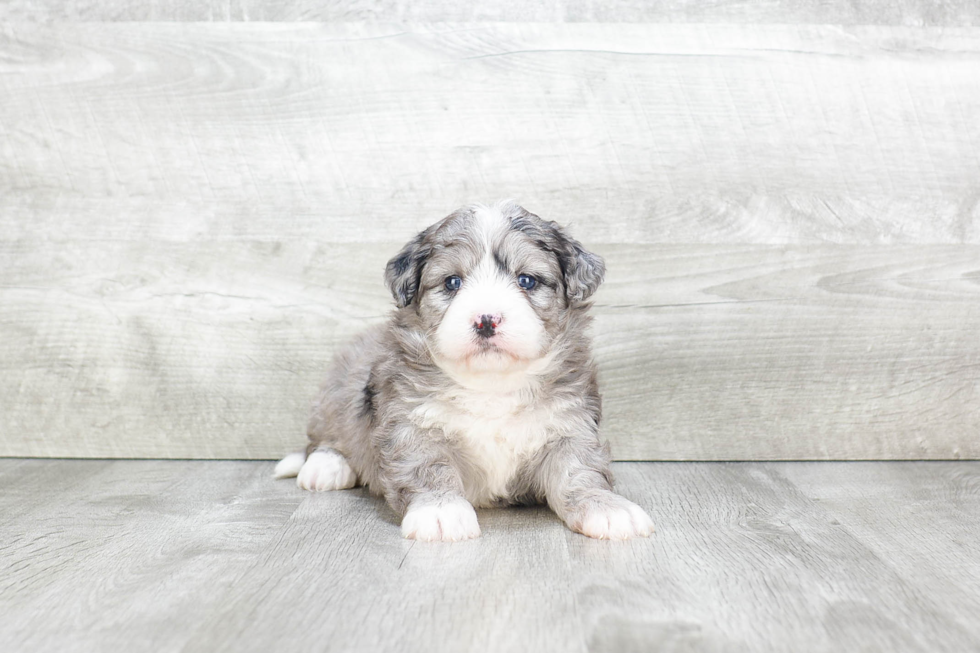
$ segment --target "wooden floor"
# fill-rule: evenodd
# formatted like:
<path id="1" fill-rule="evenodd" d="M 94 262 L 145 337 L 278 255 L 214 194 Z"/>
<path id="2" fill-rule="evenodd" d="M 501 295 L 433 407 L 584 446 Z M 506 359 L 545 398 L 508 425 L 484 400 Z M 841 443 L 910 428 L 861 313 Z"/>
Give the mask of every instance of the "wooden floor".
<path id="1" fill-rule="evenodd" d="M 484 537 L 461 544 L 416 544 L 400 538 L 395 515 L 362 490 L 308 495 L 289 481 L 273 481 L 268 462 L 84 461 L 0 459 L 0 648 L 4 651 L 124 650 L 211 651 L 962 651 L 980 650 L 980 463 L 620 463 L 615 466 L 620 492 L 648 509 L 659 529 L 648 541 L 596 542 L 570 532 L 545 508 L 479 511 Z"/>

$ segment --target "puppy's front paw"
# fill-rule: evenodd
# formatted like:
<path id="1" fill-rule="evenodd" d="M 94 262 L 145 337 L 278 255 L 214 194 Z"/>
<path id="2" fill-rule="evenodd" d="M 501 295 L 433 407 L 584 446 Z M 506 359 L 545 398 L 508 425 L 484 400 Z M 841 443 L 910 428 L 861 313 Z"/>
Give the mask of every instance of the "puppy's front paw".
<path id="1" fill-rule="evenodd" d="M 618 539 L 622 540 L 634 537 L 647 537 L 654 532 L 653 522 L 643 509 L 628 500 L 612 493 L 598 499 L 590 500 L 570 517 L 568 524 L 572 530 L 597 539 Z"/>
<path id="2" fill-rule="evenodd" d="M 481 532 L 475 511 L 470 503 L 463 498 L 440 502 L 427 502 L 423 499 L 414 501 L 408 508 L 401 525 L 402 535 L 406 538 L 427 541 L 459 541 L 479 537 Z"/>
<path id="3" fill-rule="evenodd" d="M 349 465 L 343 455 L 333 450 L 316 450 L 308 457 L 297 475 L 297 485 L 301 488 L 313 491 L 319 491 L 343 489 L 355 487 L 357 479 L 356 474 Z"/>

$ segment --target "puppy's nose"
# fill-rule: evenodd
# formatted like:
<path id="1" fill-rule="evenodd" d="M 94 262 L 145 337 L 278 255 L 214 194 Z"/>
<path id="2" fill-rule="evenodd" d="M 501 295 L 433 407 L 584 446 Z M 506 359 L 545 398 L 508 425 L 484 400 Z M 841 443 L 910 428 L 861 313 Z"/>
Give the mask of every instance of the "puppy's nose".
<path id="1" fill-rule="evenodd" d="M 501 321 L 501 317 L 498 315 L 483 314 L 475 318 L 473 326 L 478 335 L 483 338 L 489 338 L 494 336 L 497 328 Z"/>

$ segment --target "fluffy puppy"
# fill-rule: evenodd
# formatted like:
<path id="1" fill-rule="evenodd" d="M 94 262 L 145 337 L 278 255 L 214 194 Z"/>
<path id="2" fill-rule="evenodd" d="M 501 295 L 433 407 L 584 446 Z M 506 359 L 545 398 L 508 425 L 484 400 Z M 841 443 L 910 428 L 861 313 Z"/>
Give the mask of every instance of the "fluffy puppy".
<path id="1" fill-rule="evenodd" d="M 566 234 L 555 222 L 545 221 L 512 202 L 491 207 L 476 205 L 458 210 L 416 236 L 387 265 L 384 277 L 398 307 L 388 322 L 369 330 L 338 354 L 312 410 L 306 453 L 289 455 L 276 466 L 277 477 L 296 476 L 299 487 L 310 490 L 336 490 L 366 484 L 402 516 L 402 535 L 421 540 L 463 540 L 481 535 L 474 507 L 546 502 L 571 529 L 591 537 L 618 539 L 650 535 L 653 523 L 640 507 L 613 492 L 608 449 L 599 439 L 601 403 L 587 329 L 589 299 L 604 277 L 604 261 Z"/>

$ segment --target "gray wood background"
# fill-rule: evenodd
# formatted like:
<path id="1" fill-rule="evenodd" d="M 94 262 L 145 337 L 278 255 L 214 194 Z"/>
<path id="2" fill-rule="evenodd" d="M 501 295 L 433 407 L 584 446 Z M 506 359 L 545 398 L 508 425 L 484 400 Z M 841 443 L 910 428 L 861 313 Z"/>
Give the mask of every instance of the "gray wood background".
<path id="1" fill-rule="evenodd" d="M 980 4 L 972 2 L 679 2 L 420 3 L 396 2 L 13 2 L 0 4 L 0 456 L 274 458 L 302 443 L 308 402 L 335 347 L 365 325 L 383 319 L 391 301 L 381 283 L 382 264 L 415 232 L 464 202 L 515 197 L 536 213 L 562 222 L 608 259 L 608 282 L 596 296 L 596 348 L 606 400 L 605 432 L 620 460 L 979 458 L 980 446 Z"/>

